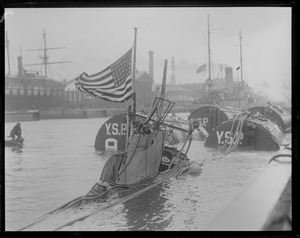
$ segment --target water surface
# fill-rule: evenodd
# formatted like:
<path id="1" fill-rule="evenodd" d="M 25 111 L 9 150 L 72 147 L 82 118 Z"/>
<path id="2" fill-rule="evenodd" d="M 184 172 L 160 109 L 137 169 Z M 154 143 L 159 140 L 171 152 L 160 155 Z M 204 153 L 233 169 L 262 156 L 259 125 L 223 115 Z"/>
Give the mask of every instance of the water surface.
<path id="1" fill-rule="evenodd" d="M 107 157 L 98 155 L 94 149 L 94 142 L 98 131 L 101 126 L 108 118 L 98 118 L 96 119 L 80 119 L 46 120 L 22 122 L 22 134 L 25 139 L 23 148 L 18 150 L 11 148 L 5 147 L 5 227 L 7 231 L 17 230 L 30 223 L 38 217 L 79 196 L 86 194 L 98 179 Z M 218 151 L 204 147 L 203 142 L 193 141 L 188 154 L 191 160 L 199 162 L 205 161 L 201 175 L 186 175 L 177 179 L 173 178 L 164 183 L 125 203 L 95 214 L 84 220 L 62 229 L 64 230 L 79 231 L 126 230 L 151 230 L 166 231 L 180 230 L 184 231 L 203 230 L 215 216 L 219 213 L 259 175 L 267 166 L 270 159 L 276 152 L 236 152 L 217 160 Z M 15 123 L 5 123 L 5 135 L 7 136 Z M 62 219 L 61 224 L 65 223 Z"/>

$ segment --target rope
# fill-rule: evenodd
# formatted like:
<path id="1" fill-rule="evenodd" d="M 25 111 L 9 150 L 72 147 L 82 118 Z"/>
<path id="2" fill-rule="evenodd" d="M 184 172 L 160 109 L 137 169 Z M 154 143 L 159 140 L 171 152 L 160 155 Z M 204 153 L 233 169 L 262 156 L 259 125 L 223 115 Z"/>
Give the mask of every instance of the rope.
<path id="1" fill-rule="evenodd" d="M 234 125 L 239 115 L 240 114 L 236 114 L 236 116 L 234 118 L 230 132 L 230 136 L 231 135 L 233 131 Z M 221 148 L 220 151 L 222 151 L 226 146 L 229 140 L 229 138 L 227 138 L 224 144 Z"/>
<path id="2" fill-rule="evenodd" d="M 85 200 L 88 200 L 97 198 L 107 193 L 112 189 L 118 187 L 118 186 L 111 187 L 111 188 L 100 194 L 92 197 L 87 197 L 90 192 L 94 189 L 97 183 L 95 183 L 86 195 L 82 196 L 79 197 L 74 199 L 55 209 L 54 210 L 47 213 L 42 216 L 35 222 L 19 230 L 23 230 L 45 219 L 51 215 L 59 211 L 61 211 L 60 212 Z M 141 137 L 141 133 L 138 140 L 138 142 L 136 145 L 134 152 L 131 157 L 129 161 L 122 171 L 116 176 L 113 178 L 108 181 L 110 182 L 114 180 L 120 176 L 125 170 L 130 163 L 136 150 Z"/>
<path id="3" fill-rule="evenodd" d="M 168 167 L 169 170 L 171 166 L 182 152 L 188 140 L 190 140 L 189 146 L 188 147 L 186 151 L 184 156 L 186 156 L 187 153 L 189 149 L 192 138 L 192 131 L 193 131 L 192 129 L 191 122 L 190 122 L 188 135 L 185 142 L 184 143 L 181 149 L 180 150 L 172 160 L 170 163 L 170 165 Z"/>
<path id="4" fill-rule="evenodd" d="M 231 147 L 228 147 L 226 154 L 228 154 L 233 151 L 235 150 L 239 143 L 241 138 L 243 125 L 246 118 L 247 117 L 243 117 L 239 122 L 238 127 L 236 130 L 236 132 L 231 142 Z"/>
<path id="5" fill-rule="evenodd" d="M 269 164 L 271 163 L 271 162 L 276 160 L 277 158 L 286 156 L 287 157 L 291 157 L 291 154 L 279 154 L 274 156 L 270 159 Z M 277 162 L 284 163 L 291 163 L 289 162 L 285 162 L 279 161 Z"/>
<path id="6" fill-rule="evenodd" d="M 113 178 L 108 181 L 111 182 L 112 182 L 120 176 L 126 169 L 130 163 L 133 158 L 134 155 L 138 146 L 138 143 L 139 143 L 141 138 L 141 134 L 139 132 L 139 136 L 138 141 L 136 144 L 134 151 L 132 154 L 132 155 L 129 161 L 125 166 L 122 171 L 117 174 L 119 175 L 117 175 Z M 124 162 L 124 164 L 126 160 L 125 158 Z"/>
<path id="7" fill-rule="evenodd" d="M 130 195 L 125 198 L 107 205 L 107 206 L 101 208 L 101 210 L 104 210 L 121 203 L 123 203 L 134 198 L 135 197 L 139 196 L 139 195 L 148 190 L 151 189 L 161 183 L 162 183 L 173 175 L 173 173 L 172 173 L 165 178 L 153 184 Z M 69 226 L 73 224 L 78 221 L 81 221 L 89 217 L 98 213 L 98 211 L 93 211 L 95 212 L 92 212 L 79 218 L 73 220 L 53 230 L 56 231 L 57 231 L 64 227 Z M 177 175 L 177 177 L 179 173 L 178 171 Z"/>
<path id="8" fill-rule="evenodd" d="M 228 147 L 224 154 L 217 156 L 217 158 L 221 158 L 227 155 L 236 149 L 240 141 L 242 134 L 243 125 L 250 113 L 242 113 L 236 115 L 233 121 L 232 126 L 230 131 L 230 137 L 229 137 L 224 144 L 220 150 L 221 152 L 227 145 L 229 146 Z M 235 123 L 238 120 L 238 122 L 237 126 L 235 130 L 234 135 L 233 132 L 233 130 Z M 230 141 L 229 145 L 228 145 L 229 139 L 230 140 Z M 238 117 L 241 117 L 239 120 Z M 233 136 L 231 136 L 232 134 L 233 134 Z M 231 138 L 231 141 L 230 139 L 229 138 Z"/>
<path id="9" fill-rule="evenodd" d="M 42 216 L 36 221 L 27 226 L 20 229 L 20 231 L 25 229 L 44 220 L 51 215 L 55 213 L 61 212 L 83 201 L 95 199 L 100 197 L 112 190 L 118 187 L 123 187 L 119 185 L 118 185 L 111 187 L 102 193 L 101 193 L 97 195 L 89 195 L 89 194 L 95 187 L 97 183 L 93 185 L 93 186 L 85 196 L 81 196 L 77 198 L 76 198 L 69 202 Z M 151 188 L 164 181 L 173 175 L 172 172 L 171 174 L 161 181 L 155 183 L 119 201 L 115 203 L 110 204 L 107 206 L 102 209 L 105 209 L 119 203 L 124 202 L 137 196 L 143 192 Z M 192 141 L 191 134 L 192 130 L 191 129 L 191 123 L 190 126 L 189 135 L 187 138 L 184 144 L 179 152 L 174 158 L 170 164 L 169 169 L 171 165 L 183 150 L 189 138 L 189 144 L 187 149 L 185 152 L 184 157 L 185 157 L 190 147 L 191 141 Z M 137 142 L 131 157 L 129 161 L 118 175 L 108 181 L 111 182 L 113 181 L 117 178 L 122 174 L 130 163 L 137 148 L 141 138 L 141 134 L 139 133 L 140 134 Z M 97 213 L 98 212 L 93 212 L 80 218 L 78 218 L 66 224 L 61 226 L 54 230 L 58 230 L 64 227 L 72 224 L 76 222 L 84 219 L 92 215 Z M 181 168 L 177 173 L 175 176 L 176 177 L 180 176 L 185 170 L 187 166 L 186 164 L 185 167 Z M 138 185 L 137 187 L 133 187 L 135 188 L 139 187 Z M 142 186 L 144 185 L 139 185 Z"/>
<path id="10" fill-rule="evenodd" d="M 81 197 L 78 197 L 72 200 L 57 208 L 49 212 L 38 218 L 37 219 L 36 221 L 20 229 L 19 231 L 21 231 L 43 220 L 44 220 L 51 215 L 55 213 L 59 210 L 63 209 L 67 206 L 73 202 L 77 201 L 75 200 L 79 200 L 84 196 L 79 196 Z"/>

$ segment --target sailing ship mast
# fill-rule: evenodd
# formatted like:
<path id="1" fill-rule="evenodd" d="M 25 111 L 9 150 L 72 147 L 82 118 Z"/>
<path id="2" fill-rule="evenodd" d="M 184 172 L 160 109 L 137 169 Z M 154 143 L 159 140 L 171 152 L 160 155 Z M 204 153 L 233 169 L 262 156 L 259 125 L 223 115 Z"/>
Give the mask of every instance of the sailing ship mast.
<path id="1" fill-rule="evenodd" d="M 44 65 L 45 75 L 46 78 L 47 76 L 47 67 L 49 64 L 53 64 L 68 63 L 73 62 L 71 61 L 66 61 L 52 62 L 48 62 L 49 56 L 48 57 L 47 52 L 48 50 L 59 49 L 64 49 L 67 47 L 61 47 L 47 48 L 46 40 L 46 36 L 45 29 L 43 29 L 43 36 L 44 48 L 40 49 L 32 49 L 27 51 L 43 51 L 43 55 L 42 60 L 43 58 L 43 63 L 31 64 L 26 64 L 25 66 L 42 65 Z"/>
<path id="2" fill-rule="evenodd" d="M 8 34 L 7 33 L 8 33 L 6 30 L 6 40 L 5 43 L 6 41 L 7 55 L 8 69 L 8 74 L 9 76 L 11 72 L 10 69 L 10 64 L 9 49 L 9 45 Z"/>

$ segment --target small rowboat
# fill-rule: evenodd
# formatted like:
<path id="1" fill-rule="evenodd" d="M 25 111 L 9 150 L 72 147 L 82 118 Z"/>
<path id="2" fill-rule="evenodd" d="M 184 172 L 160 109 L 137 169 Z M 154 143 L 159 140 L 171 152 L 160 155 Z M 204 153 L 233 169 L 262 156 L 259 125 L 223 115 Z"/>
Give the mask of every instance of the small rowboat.
<path id="1" fill-rule="evenodd" d="M 18 138 L 14 140 L 6 138 L 5 141 L 5 146 L 10 147 L 21 147 L 23 146 L 24 138 Z"/>

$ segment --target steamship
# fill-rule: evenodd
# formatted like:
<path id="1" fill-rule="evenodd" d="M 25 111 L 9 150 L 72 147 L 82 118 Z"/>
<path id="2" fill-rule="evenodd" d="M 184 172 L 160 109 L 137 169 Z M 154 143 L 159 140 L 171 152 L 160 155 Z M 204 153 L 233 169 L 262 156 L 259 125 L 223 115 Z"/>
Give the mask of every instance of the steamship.
<path id="1" fill-rule="evenodd" d="M 72 94 L 65 92 L 66 86 L 71 83 L 65 80 L 58 81 L 48 77 L 47 74 L 47 68 L 49 64 L 55 64 L 68 63 L 72 61 L 48 62 L 49 58 L 47 54 L 47 50 L 60 49 L 65 47 L 47 48 L 46 45 L 46 34 L 44 29 L 43 33 L 44 47 L 40 49 L 27 50 L 30 51 L 43 51 L 43 63 L 33 64 L 29 64 L 26 66 L 39 65 L 44 65 L 44 76 L 41 72 L 28 70 L 24 69 L 23 61 L 21 52 L 17 58 L 18 68 L 17 74 L 13 74 L 10 70 L 9 47 L 9 42 L 7 38 L 7 31 L 6 35 L 7 61 L 8 71 L 5 76 L 5 122 L 14 121 L 35 120 L 39 120 L 39 110 L 46 110 L 50 108 L 59 108 L 66 106 L 66 102 L 70 101 L 70 94 L 72 99 L 76 97 L 76 101 L 80 101 L 82 99 L 82 95 L 73 91 Z"/>
<path id="2" fill-rule="evenodd" d="M 236 68 L 240 73 L 240 79 L 234 80 L 233 77 L 233 68 L 227 65 L 223 64 L 214 64 L 211 61 L 210 36 L 210 31 L 209 14 L 208 16 L 208 63 L 200 66 L 197 70 L 197 74 L 208 71 L 208 77 L 205 81 L 205 86 L 203 92 L 205 92 L 200 101 L 200 103 L 205 104 L 217 104 L 221 106 L 230 107 L 247 108 L 252 102 L 252 96 L 250 92 L 251 90 L 244 79 L 243 74 L 242 46 L 242 34 L 241 29 L 239 33 L 240 49 L 240 65 Z M 217 77 L 215 78 L 212 77 L 212 71 L 213 65 L 217 68 L 219 68 Z M 223 76 L 225 70 L 225 78 Z M 221 75 L 223 77 L 218 77 Z"/>

